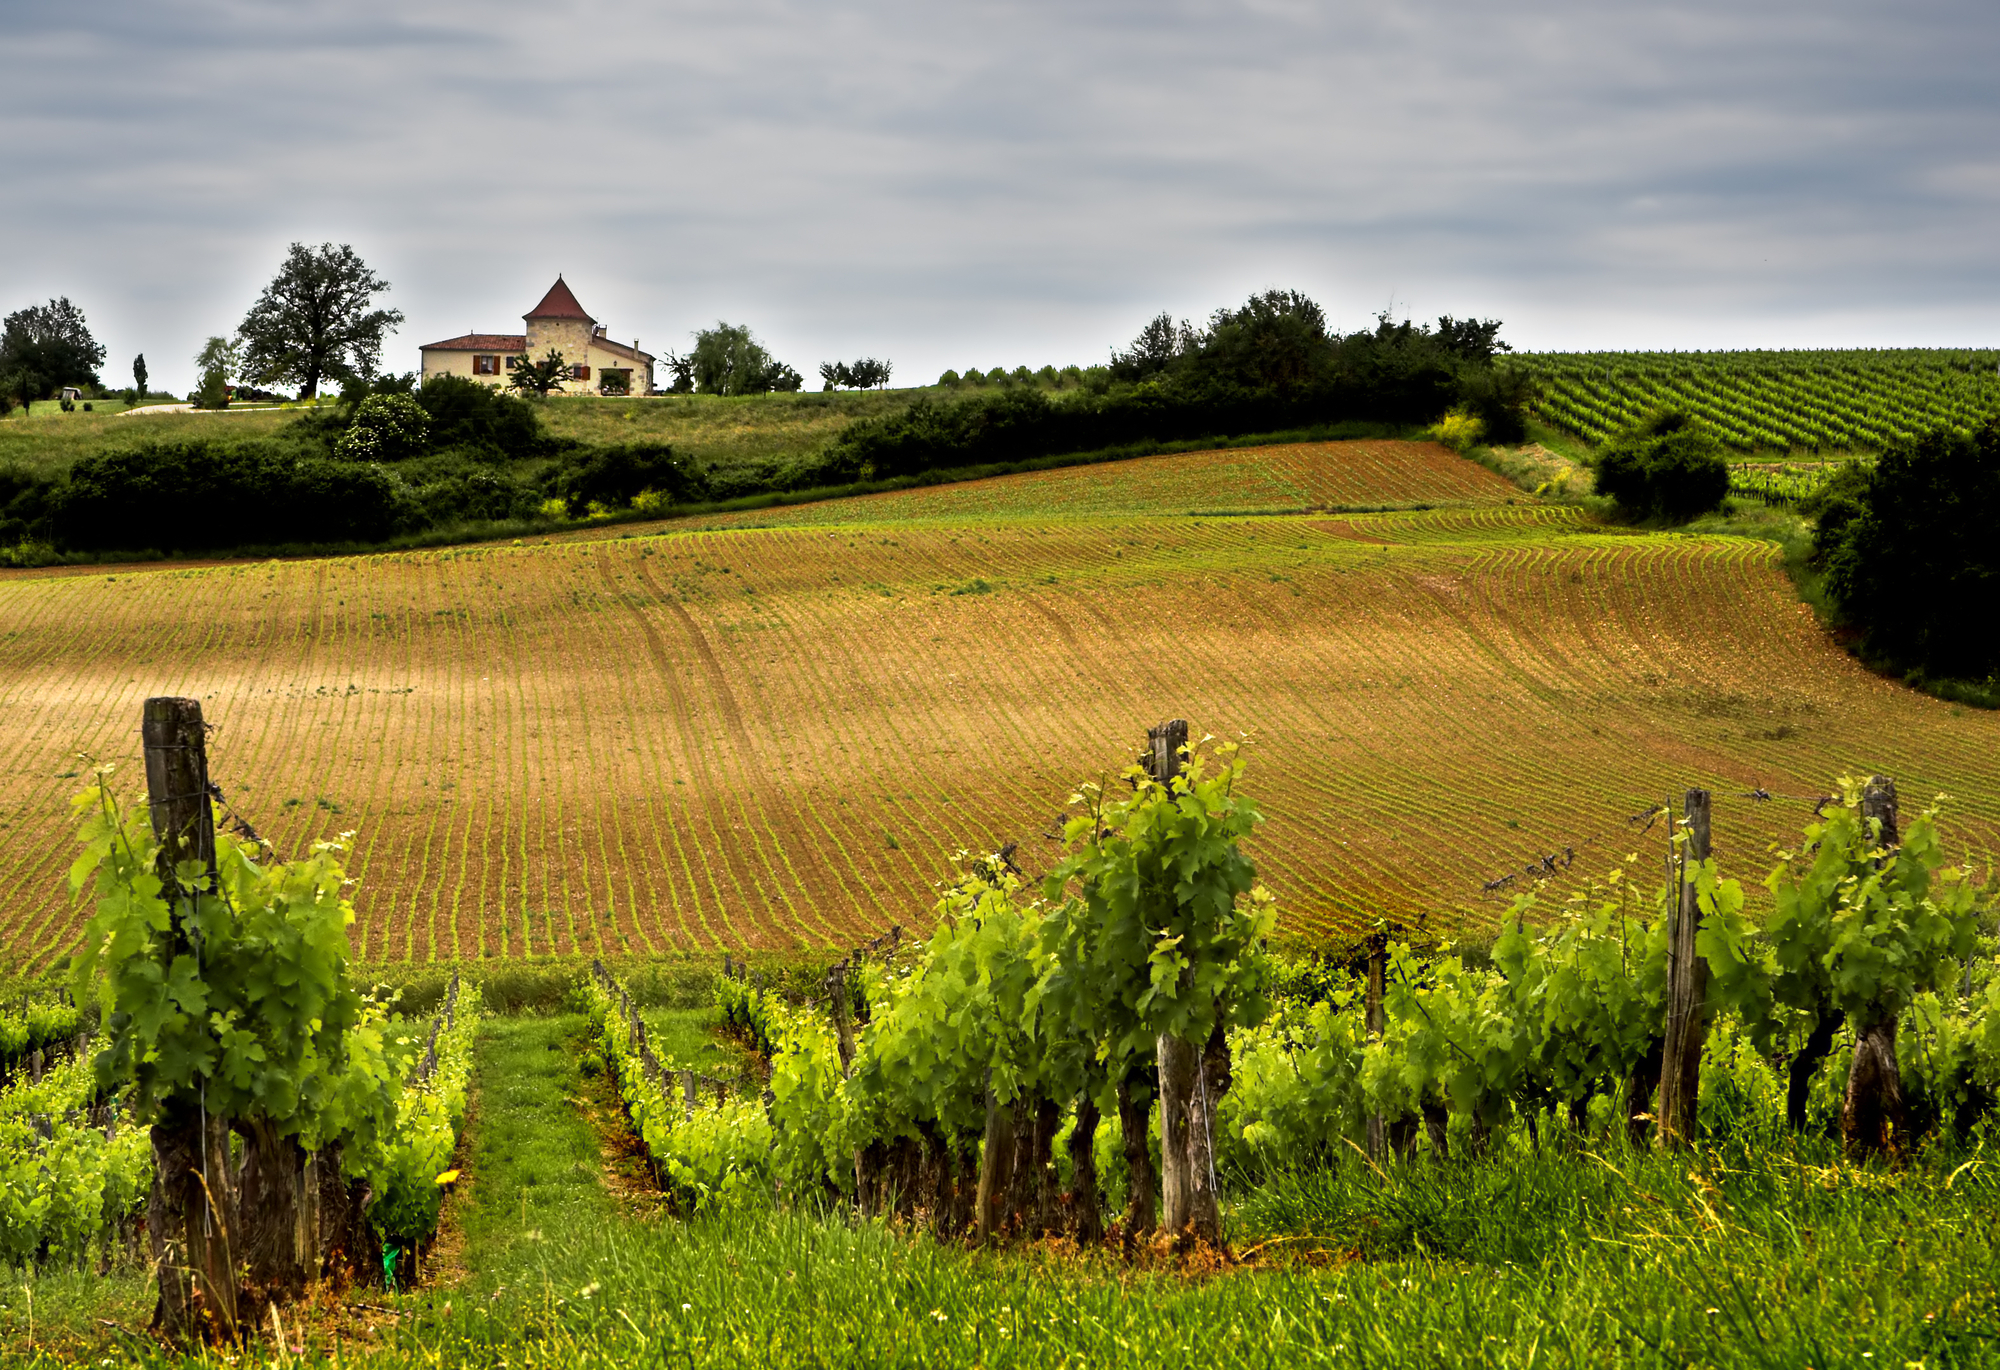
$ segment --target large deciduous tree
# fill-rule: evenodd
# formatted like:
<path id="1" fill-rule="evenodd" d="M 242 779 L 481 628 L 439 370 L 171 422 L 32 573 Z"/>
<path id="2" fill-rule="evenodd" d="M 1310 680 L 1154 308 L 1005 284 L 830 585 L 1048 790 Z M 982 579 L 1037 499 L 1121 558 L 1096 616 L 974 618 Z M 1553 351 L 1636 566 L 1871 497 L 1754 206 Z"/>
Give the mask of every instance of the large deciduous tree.
<path id="1" fill-rule="evenodd" d="M 41 305 L 33 305 L 6 316 L 0 335 L 0 391 L 24 406 L 62 386 L 95 386 L 107 351 L 89 332 L 83 313 L 65 296 Z"/>
<path id="2" fill-rule="evenodd" d="M 728 395 L 763 393 L 775 390 L 797 391 L 803 379 L 788 365 L 774 359 L 747 327 L 719 322 L 715 327 L 698 332 L 691 356 L 694 387 L 698 392 Z"/>
<path id="3" fill-rule="evenodd" d="M 349 245 L 322 244 L 317 250 L 294 242 L 277 274 L 249 311 L 237 333 L 245 345 L 245 373 L 259 385 L 295 385 L 302 399 L 315 396 L 323 379 L 371 378 L 379 365 L 384 335 L 404 320 L 400 310 L 370 308 L 375 295 L 389 290 L 389 283 L 366 265 Z"/>

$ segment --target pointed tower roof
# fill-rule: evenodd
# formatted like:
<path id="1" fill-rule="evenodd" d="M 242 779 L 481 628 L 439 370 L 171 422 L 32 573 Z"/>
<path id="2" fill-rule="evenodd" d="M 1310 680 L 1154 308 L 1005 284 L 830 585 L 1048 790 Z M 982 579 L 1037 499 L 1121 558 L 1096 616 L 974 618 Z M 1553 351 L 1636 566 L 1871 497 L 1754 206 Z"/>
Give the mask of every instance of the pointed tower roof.
<path id="1" fill-rule="evenodd" d="M 573 319 L 595 323 L 594 319 L 586 313 L 560 275 L 536 308 L 523 315 L 524 319 Z"/>

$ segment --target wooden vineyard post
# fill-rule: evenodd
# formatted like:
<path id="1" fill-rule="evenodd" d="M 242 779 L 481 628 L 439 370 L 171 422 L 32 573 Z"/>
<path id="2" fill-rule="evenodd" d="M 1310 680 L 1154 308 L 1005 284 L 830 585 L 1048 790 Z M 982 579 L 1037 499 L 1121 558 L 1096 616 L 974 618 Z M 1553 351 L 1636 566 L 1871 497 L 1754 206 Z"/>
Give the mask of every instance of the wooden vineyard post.
<path id="1" fill-rule="evenodd" d="M 1377 932 L 1367 938 L 1367 971 L 1364 1012 L 1364 1027 L 1369 1040 L 1379 1039 L 1386 1027 L 1385 994 L 1386 985 L 1387 933 Z M 1386 1158 L 1387 1151 L 1386 1120 L 1378 1111 L 1367 1116 L 1367 1149 L 1369 1157 L 1379 1163 Z"/>
<path id="2" fill-rule="evenodd" d="M 1892 1012 L 1871 1023 L 1855 1023 L 1855 1048 L 1842 1109 L 1842 1136 L 1848 1155 L 1858 1158 L 1889 1152 L 1903 1133 L 1905 1121 L 1897 1047 L 1897 1015 Z M 1894 780 L 1877 774 L 1864 787 L 1861 804 L 1863 822 L 1873 821 L 1879 826 L 1874 844 L 1888 857 L 1900 844 L 1898 802 Z"/>
<path id="3" fill-rule="evenodd" d="M 1176 1239 L 1189 1238 L 1218 1245 L 1221 1239 L 1218 1197 L 1215 1192 L 1210 1149 L 1212 1122 L 1208 1115 L 1203 1044 L 1162 1033 L 1156 1039 L 1161 1135 L 1162 1226 Z M 1149 728 L 1145 767 L 1156 782 L 1166 786 L 1181 772 L 1190 731 L 1185 719 L 1171 719 Z"/>
<path id="4" fill-rule="evenodd" d="M 1180 773 L 1184 760 L 1183 754 L 1189 739 L 1189 726 L 1184 718 L 1164 721 L 1148 730 L 1148 750 L 1142 762 L 1149 775 L 1164 786 Z"/>
<path id="5" fill-rule="evenodd" d="M 1709 858 L 1711 849 L 1711 796 L 1707 790 L 1689 789 L 1684 800 L 1685 841 L 1679 864 L 1679 886 L 1669 925 L 1667 1003 L 1658 1109 L 1658 1137 L 1661 1147 L 1689 1146 L 1696 1135 L 1700 1061 L 1706 1037 L 1707 963 L 1697 953 L 1700 912 L 1697 886 L 1691 868 Z"/>
<path id="6" fill-rule="evenodd" d="M 155 1170 L 147 1210 L 147 1233 L 160 1288 L 153 1324 L 165 1334 L 184 1343 L 200 1336 L 232 1342 L 238 1334 L 236 1264 L 232 1247 L 238 1224 L 227 1121 L 210 1115 L 200 1094 L 169 1098 L 151 1129 Z M 143 707 L 142 740 L 151 823 L 159 845 L 159 869 L 175 919 L 169 931 L 177 953 L 193 953 L 198 964 L 202 948 L 188 930 L 194 891 L 182 889 L 175 868 L 190 861 L 205 869 L 210 884 L 215 880 L 215 845 L 202 713 L 199 700 L 154 696 Z"/>

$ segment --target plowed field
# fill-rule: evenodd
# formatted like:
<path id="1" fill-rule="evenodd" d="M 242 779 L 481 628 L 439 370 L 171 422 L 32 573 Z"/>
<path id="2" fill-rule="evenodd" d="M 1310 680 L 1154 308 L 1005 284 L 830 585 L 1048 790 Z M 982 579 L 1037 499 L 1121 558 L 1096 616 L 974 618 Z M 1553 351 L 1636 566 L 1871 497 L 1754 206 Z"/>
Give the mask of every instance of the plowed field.
<path id="1" fill-rule="evenodd" d="M 1383 440 L 1295 444 L 1166 455 L 926 487 L 806 505 L 711 516 L 678 524 L 685 528 L 823 524 L 870 521 L 1106 518 L 1149 515 L 1499 505 L 1523 501 L 1522 493 L 1506 480 L 1434 443 Z"/>
<path id="2" fill-rule="evenodd" d="M 1983 851 L 2000 827 L 2000 718 L 1932 701 L 1867 674 L 1828 641 L 1793 596 L 1768 545 L 1740 539 L 1610 532 L 1565 509 L 1494 503 L 1428 512 L 1241 518 L 1083 516 L 727 530 L 329 560 L 0 579 L 0 960 L 41 965 L 72 945 L 80 920 L 62 893 L 78 751 L 120 761 L 136 789 L 138 707 L 148 694 L 197 694 L 216 725 L 211 766 L 239 810 L 284 852 L 353 829 L 360 943 L 371 959 L 839 943 L 922 917 L 954 850 L 1016 840 L 1032 873 L 1058 850 L 1044 837 L 1077 779 L 1115 773 L 1159 717 L 1185 715 L 1199 732 L 1253 736 L 1251 784 L 1271 818 L 1254 851 L 1294 933 L 1356 928 L 1377 915 L 1489 921 L 1505 902 L 1483 885 L 1569 845 L 1571 881 L 1639 845 L 1623 818 L 1692 783 L 1718 789 L 1717 847 L 1735 871 L 1761 875 L 1766 843 L 1797 830 L 1808 802 L 1737 798 L 1753 788 L 1810 798 L 1843 768 L 1893 773 L 1910 802 L 1953 791 L 1963 835 Z"/>

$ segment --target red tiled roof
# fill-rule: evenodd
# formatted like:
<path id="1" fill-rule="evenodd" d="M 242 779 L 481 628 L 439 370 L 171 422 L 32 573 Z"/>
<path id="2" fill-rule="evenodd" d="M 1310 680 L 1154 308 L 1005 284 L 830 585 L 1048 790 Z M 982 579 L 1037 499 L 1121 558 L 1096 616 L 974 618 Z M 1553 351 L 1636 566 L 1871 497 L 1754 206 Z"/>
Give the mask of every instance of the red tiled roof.
<path id="1" fill-rule="evenodd" d="M 537 306 L 523 317 L 527 319 L 546 318 L 572 319 L 595 322 L 583 309 L 560 275 L 557 280 Z"/>
<path id="2" fill-rule="evenodd" d="M 525 353 L 526 347 L 526 335 L 501 335 L 471 333 L 421 346 L 420 351 L 441 350 L 479 352 L 501 352 L 513 354 Z"/>
<path id="3" fill-rule="evenodd" d="M 635 361 L 650 362 L 654 360 L 653 356 L 631 346 L 616 342 L 605 336 L 594 336 L 590 341 L 591 346 L 609 351 L 616 355 Z"/>

